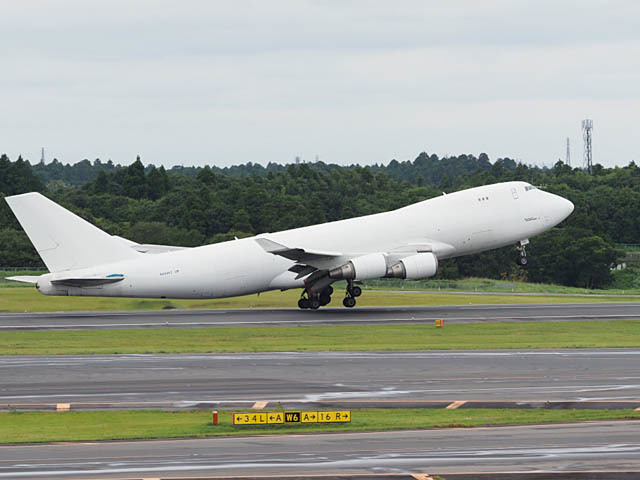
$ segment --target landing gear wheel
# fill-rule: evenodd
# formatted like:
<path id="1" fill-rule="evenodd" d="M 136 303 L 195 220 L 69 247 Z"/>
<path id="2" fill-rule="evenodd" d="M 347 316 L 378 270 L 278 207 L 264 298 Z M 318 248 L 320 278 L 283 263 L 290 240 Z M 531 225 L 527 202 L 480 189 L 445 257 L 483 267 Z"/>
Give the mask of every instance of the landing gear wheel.
<path id="1" fill-rule="evenodd" d="M 304 298 L 300 298 L 298 302 L 298 307 L 301 309 L 305 309 L 310 308 L 309 301 L 308 299 Z"/>
<path id="2" fill-rule="evenodd" d="M 320 306 L 324 306 L 330 303 L 331 302 L 331 298 L 330 295 L 323 292 L 324 293 L 320 295 Z"/>
<path id="3" fill-rule="evenodd" d="M 519 246 L 515 247 L 518 251 L 517 264 L 522 267 L 527 267 L 529 262 L 528 261 L 526 250 L 526 245 L 530 242 L 526 239 L 521 241 Z"/>
<path id="4" fill-rule="evenodd" d="M 361 287 L 357 286 L 353 286 L 351 289 L 351 292 L 350 292 L 353 297 L 357 297 L 361 296 L 362 292 L 362 291 Z"/>
<path id="5" fill-rule="evenodd" d="M 309 308 L 316 310 L 320 307 L 320 301 L 316 299 L 311 299 L 313 300 L 309 300 Z"/>
<path id="6" fill-rule="evenodd" d="M 351 308 L 355 306 L 356 304 L 356 302 L 355 298 L 351 297 L 345 297 L 343 300 L 343 305 L 348 308 Z"/>
<path id="7" fill-rule="evenodd" d="M 329 296 L 331 296 L 334 292 L 334 291 L 333 287 L 329 285 L 329 286 L 325 287 L 327 288 L 322 292 L 325 293 Z"/>

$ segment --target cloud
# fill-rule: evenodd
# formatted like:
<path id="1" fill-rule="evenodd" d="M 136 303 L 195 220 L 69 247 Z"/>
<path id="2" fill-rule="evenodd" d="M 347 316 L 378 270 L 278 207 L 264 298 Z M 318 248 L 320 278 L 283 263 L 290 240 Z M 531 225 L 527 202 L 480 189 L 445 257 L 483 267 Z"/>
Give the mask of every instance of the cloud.
<path id="1" fill-rule="evenodd" d="M 580 151 L 580 120 L 588 115 L 595 119 L 594 146 L 596 162 L 626 164 L 636 155 L 629 126 L 640 103 L 638 96 L 640 34 L 635 29 L 640 16 L 640 4 L 632 1 L 533 2 L 523 1 L 382 2 L 364 1 L 116 1 L 92 2 L 63 0 L 6 2 L 0 8 L 0 57 L 3 73 L 0 79 L 0 151 L 37 159 L 40 146 L 67 162 L 99 157 L 128 164 L 140 152 L 146 161 L 168 165 L 187 164 L 290 161 L 297 155 L 341 163 L 368 163 L 412 159 L 422 150 L 444 154 L 488 152 L 492 157 L 509 156 L 533 163 L 552 163 L 564 154 L 564 137 L 571 136 L 575 152 Z"/>

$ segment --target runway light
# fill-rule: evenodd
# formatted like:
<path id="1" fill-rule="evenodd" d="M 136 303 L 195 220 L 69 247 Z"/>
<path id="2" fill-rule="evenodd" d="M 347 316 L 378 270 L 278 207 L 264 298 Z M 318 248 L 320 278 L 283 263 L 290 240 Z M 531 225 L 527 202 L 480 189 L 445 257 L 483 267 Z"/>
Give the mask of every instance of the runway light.
<path id="1" fill-rule="evenodd" d="M 218 425 L 218 411 L 212 411 L 213 423 L 213 425 Z"/>
<path id="2" fill-rule="evenodd" d="M 435 327 L 439 327 L 440 328 L 444 327 L 444 319 L 436 319 L 435 322 Z"/>

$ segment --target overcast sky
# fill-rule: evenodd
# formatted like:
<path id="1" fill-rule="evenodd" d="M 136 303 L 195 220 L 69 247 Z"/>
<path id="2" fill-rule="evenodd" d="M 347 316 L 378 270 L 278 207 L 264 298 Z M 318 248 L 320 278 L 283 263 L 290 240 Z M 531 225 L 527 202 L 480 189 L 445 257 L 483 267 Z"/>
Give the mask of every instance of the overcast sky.
<path id="1" fill-rule="evenodd" d="M 42 145 L 49 161 L 54 157 L 68 163 L 98 158 L 128 165 L 140 154 L 144 163 L 221 166 L 249 162 L 292 162 L 296 156 L 342 164 L 388 163 L 391 159 L 412 160 L 423 150 L 440 156 L 487 152 L 492 160 L 506 156 L 528 163 L 550 165 L 565 155 L 566 137 L 571 137 L 572 164 L 582 164 L 581 119 L 594 119 L 594 160 L 607 166 L 640 160 L 635 119 L 640 108 L 640 4 L 637 0 L 527 1 L 510 0 L 428 1 L 276 1 L 79 0 L 1 1 L 0 8 L 0 152 L 38 162 Z"/>

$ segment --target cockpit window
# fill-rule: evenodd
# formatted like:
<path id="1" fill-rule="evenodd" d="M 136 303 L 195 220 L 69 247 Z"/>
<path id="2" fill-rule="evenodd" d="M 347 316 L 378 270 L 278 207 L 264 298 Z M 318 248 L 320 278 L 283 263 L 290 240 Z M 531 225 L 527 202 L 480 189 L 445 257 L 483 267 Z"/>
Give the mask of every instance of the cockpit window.
<path id="1" fill-rule="evenodd" d="M 537 187 L 529 185 L 526 185 L 525 187 L 525 191 L 536 190 L 537 188 Z"/>

